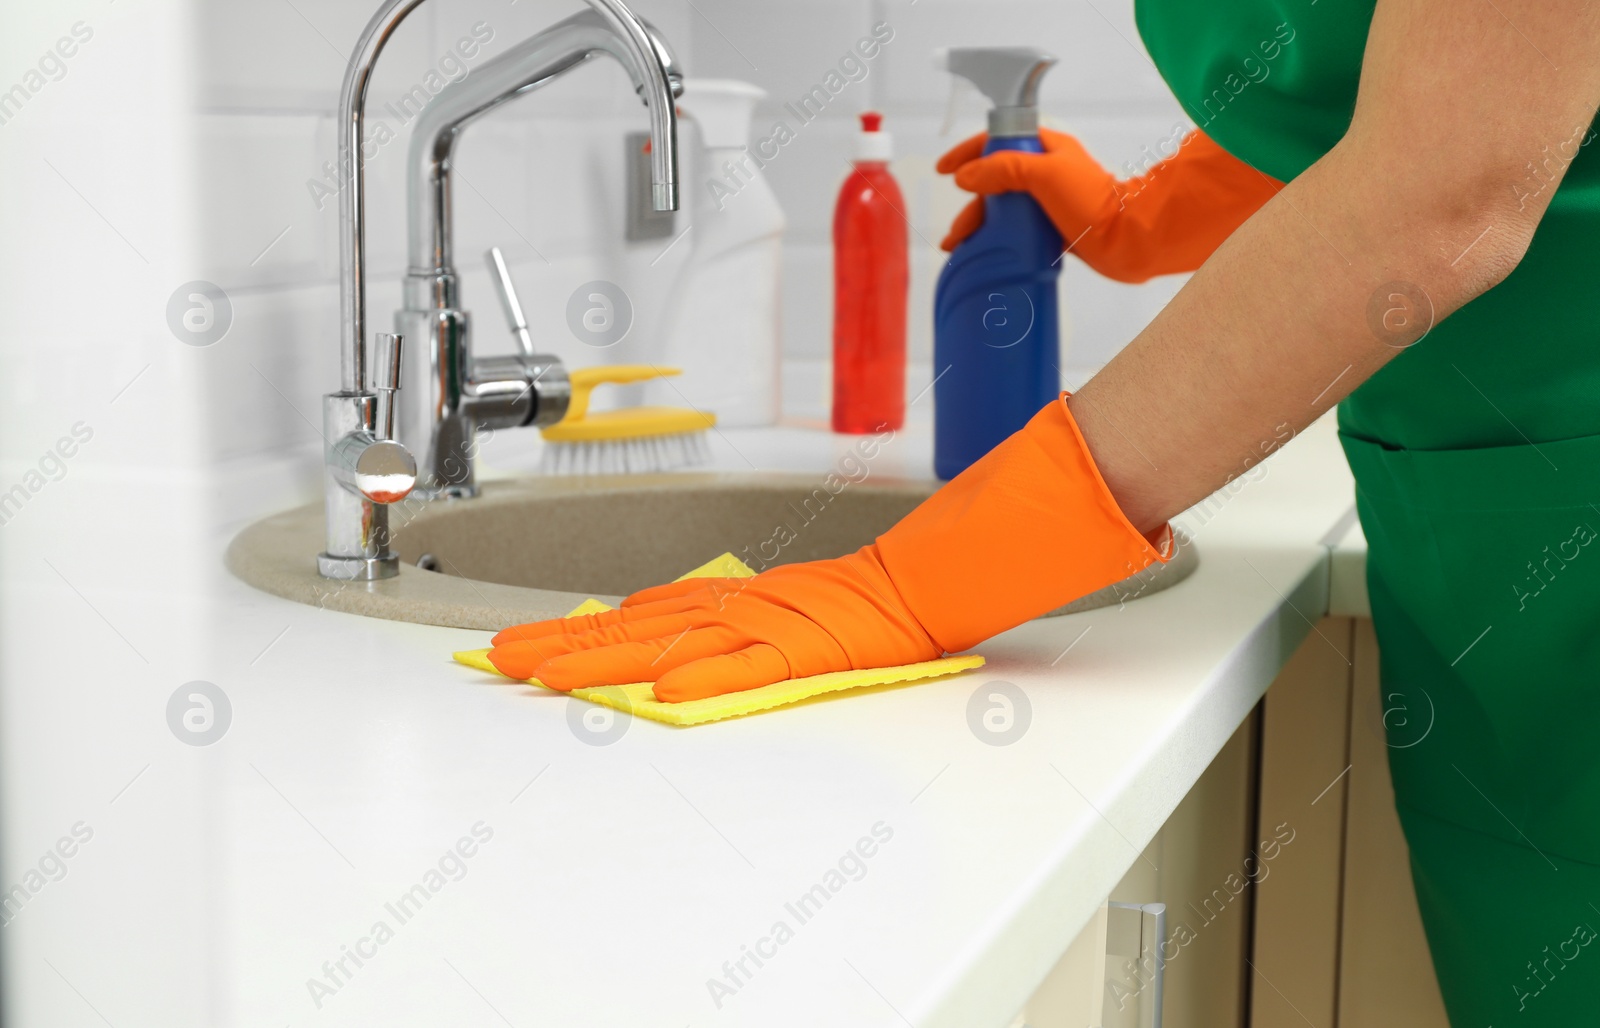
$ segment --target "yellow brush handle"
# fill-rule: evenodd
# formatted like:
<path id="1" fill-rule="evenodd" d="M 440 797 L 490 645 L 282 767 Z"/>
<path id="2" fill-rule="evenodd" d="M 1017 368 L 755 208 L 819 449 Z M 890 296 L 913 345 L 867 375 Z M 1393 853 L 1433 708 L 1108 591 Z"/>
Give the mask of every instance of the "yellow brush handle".
<path id="1" fill-rule="evenodd" d="M 571 395 L 567 412 L 561 421 L 570 422 L 583 418 L 587 413 L 591 393 L 596 386 L 604 384 L 623 384 L 679 375 L 682 369 L 649 365 L 611 365 L 576 369 L 569 373 Z"/>

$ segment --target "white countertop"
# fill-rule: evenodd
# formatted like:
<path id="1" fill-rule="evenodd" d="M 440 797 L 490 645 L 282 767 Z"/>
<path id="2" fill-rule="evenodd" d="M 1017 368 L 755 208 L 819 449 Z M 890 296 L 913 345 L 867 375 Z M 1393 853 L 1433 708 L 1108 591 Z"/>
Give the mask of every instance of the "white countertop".
<path id="1" fill-rule="evenodd" d="M 4 652 L 4 852 L 7 889 L 81 820 L 93 833 L 3 928 L 10 1014 L 21 1024 L 771 1026 L 1003 1027 L 1242 720 L 1330 600 L 1330 545 L 1339 541 L 1339 566 L 1359 565 L 1360 542 L 1347 531 L 1352 487 L 1329 422 L 1298 438 L 1202 522 L 1188 516 L 1202 563 L 1189 581 L 1126 606 L 1027 624 L 979 647 L 989 666 L 954 680 L 876 691 L 686 730 L 635 720 L 608 746 L 568 721 L 595 708 L 453 665 L 450 651 L 487 644 L 484 633 L 375 621 L 294 604 L 250 589 L 220 571 L 221 534 L 187 560 L 180 537 L 164 584 L 118 570 L 119 543 L 79 548 L 5 584 L 5 638 L 33 642 Z M 720 466 L 822 472 L 849 443 L 813 429 L 730 430 L 716 441 Z M 179 742 L 163 714 L 174 688 L 200 678 L 227 694 L 233 719 L 221 740 L 201 748 Z M 968 725 L 968 700 L 996 680 L 1015 684 L 1032 708 L 1026 732 L 1011 745 L 989 745 Z M 390 908 L 475 827 L 488 838 L 403 922 Z M 307 986 L 383 921 L 392 932 L 320 1006 Z M 909 431 L 879 466 L 886 474 L 926 472 L 926 429 Z M 757 945 L 770 954 L 717 1007 L 707 983 Z M 789 907 L 817 883 L 840 886 L 804 924 Z M 836 881 L 828 873 L 876 826 L 879 844 Z M 517 454 L 489 449 L 489 459 L 516 467 Z M 793 936 L 766 943 L 781 920 Z"/>

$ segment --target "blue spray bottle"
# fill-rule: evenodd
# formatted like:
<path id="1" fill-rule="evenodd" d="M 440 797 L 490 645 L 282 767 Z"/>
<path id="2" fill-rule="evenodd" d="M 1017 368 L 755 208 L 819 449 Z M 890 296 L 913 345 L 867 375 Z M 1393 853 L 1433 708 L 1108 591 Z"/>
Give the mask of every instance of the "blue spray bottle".
<path id="1" fill-rule="evenodd" d="M 951 479 L 1014 432 L 1060 393 L 1057 286 L 1064 240 L 1032 196 L 1018 192 L 985 197 L 983 226 L 957 246 L 937 282 L 934 317 L 935 471 L 940 478 Z M 1038 136 L 1037 93 L 1040 80 L 1057 59 L 1041 50 L 1024 47 L 970 47 L 945 50 L 935 59 L 943 69 L 968 80 L 992 101 L 985 154 L 1004 149 L 1044 152 Z"/>

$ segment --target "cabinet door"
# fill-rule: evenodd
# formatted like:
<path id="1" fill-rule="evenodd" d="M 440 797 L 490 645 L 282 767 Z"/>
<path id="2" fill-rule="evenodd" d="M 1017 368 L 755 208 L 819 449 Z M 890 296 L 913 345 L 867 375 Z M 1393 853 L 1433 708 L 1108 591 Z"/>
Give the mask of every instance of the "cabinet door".
<path id="1" fill-rule="evenodd" d="M 1154 1023 L 1156 949 L 1163 953 L 1161 1007 L 1165 1026 L 1219 1028 L 1244 1025 L 1246 956 L 1250 921 L 1250 899 L 1245 876 L 1253 849 L 1256 721 L 1253 714 L 1238 730 L 1108 898 L 1113 902 L 1137 906 L 1165 904 L 1164 934 L 1157 936 L 1153 914 L 1120 907 L 1102 908 L 1069 949 L 1031 999 L 1017 1023 L 1032 1028 L 1147 1028 Z"/>
<path id="2" fill-rule="evenodd" d="M 1155 840 L 1110 898 L 1133 903 L 1163 902 L 1167 909 L 1163 1014 L 1165 1026 L 1224 1028 L 1245 1024 L 1247 957 L 1253 900 L 1248 879 L 1249 861 L 1255 847 L 1255 778 L 1258 712 L 1250 714 L 1166 822 Z"/>
<path id="3" fill-rule="evenodd" d="M 1257 887 L 1252 963 L 1251 1028 L 1299 1028 L 1307 1024 L 1359 1028 L 1391 1024 L 1417 1028 L 1448 1028 L 1422 929 L 1390 781 L 1375 637 L 1370 619 L 1323 619 L 1275 681 L 1264 702 L 1260 798 L 1263 834 L 1284 823 L 1293 833 L 1293 842 L 1262 866 L 1265 873 Z"/>
<path id="4" fill-rule="evenodd" d="M 1107 908 L 1103 904 L 1050 972 L 1014 1023 L 1014 1028 L 1079 1028 L 1102 1025 L 1103 997 L 1105 989 L 1107 954 Z"/>
<path id="5" fill-rule="evenodd" d="M 1302 644 L 1273 683 L 1264 700 L 1260 796 L 1262 833 L 1282 834 L 1291 841 L 1261 854 L 1256 889 L 1256 935 L 1252 957 L 1251 1028 L 1303 1028 L 1308 1023 L 1331 1028 L 1336 1017 L 1347 790 L 1349 778 L 1352 624 L 1349 619 L 1324 619 Z"/>
<path id="6" fill-rule="evenodd" d="M 1408 849 L 1395 808 L 1383 722 L 1384 710 L 1378 673 L 1378 649 L 1370 620 L 1356 621 L 1348 819 L 1343 897 L 1343 924 L 1339 985 L 1339 1025 L 1354 1028 L 1378 1024 L 1404 1025 L 1408 1028 L 1449 1028 L 1422 926 L 1409 866 Z"/>

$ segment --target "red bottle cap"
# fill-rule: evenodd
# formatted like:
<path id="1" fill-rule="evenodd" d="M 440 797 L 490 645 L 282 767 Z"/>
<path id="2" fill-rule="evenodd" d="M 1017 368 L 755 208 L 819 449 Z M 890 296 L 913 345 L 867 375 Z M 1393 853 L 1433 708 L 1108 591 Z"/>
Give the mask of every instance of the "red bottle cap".
<path id="1" fill-rule="evenodd" d="M 880 112 L 872 111 L 867 111 L 860 114 L 862 130 L 866 132 L 876 132 L 880 131 L 883 116 Z"/>

